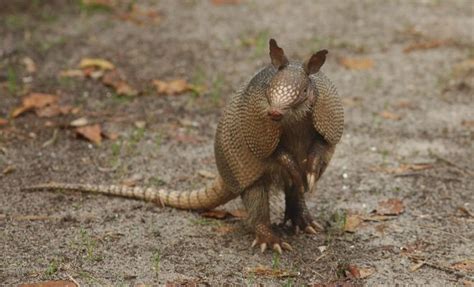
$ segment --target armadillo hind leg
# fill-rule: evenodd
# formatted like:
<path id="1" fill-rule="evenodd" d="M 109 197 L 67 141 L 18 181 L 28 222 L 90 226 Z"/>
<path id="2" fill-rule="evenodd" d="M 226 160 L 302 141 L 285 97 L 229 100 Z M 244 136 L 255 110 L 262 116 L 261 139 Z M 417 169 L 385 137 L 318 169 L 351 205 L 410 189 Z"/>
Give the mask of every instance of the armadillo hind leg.
<path id="1" fill-rule="evenodd" d="M 261 252 L 264 252 L 267 248 L 272 249 L 277 252 L 282 253 L 282 249 L 291 250 L 291 246 L 287 243 L 282 241 L 272 230 L 270 225 L 269 192 L 262 183 L 259 181 L 247 189 L 242 194 L 242 201 L 249 215 L 249 223 L 254 229 L 256 237 L 251 247 L 260 246 Z"/>

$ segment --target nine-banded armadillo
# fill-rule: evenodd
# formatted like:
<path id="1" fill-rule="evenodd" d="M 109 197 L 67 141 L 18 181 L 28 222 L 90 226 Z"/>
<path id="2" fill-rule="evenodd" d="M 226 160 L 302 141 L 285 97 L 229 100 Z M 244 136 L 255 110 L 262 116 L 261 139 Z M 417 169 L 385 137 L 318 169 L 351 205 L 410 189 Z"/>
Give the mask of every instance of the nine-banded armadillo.
<path id="1" fill-rule="evenodd" d="M 289 61 L 274 39 L 270 39 L 270 55 L 272 64 L 265 67 L 258 72 L 233 95 L 219 122 L 215 138 L 215 156 L 219 175 L 211 185 L 200 190 L 188 191 L 174 191 L 162 189 L 105 185 L 54 183 L 40 184 L 24 188 L 26 190 L 60 189 L 102 193 L 145 200 L 176 208 L 197 210 L 210 209 L 225 203 L 240 195 L 249 216 L 249 222 L 257 234 L 252 246 L 259 245 L 263 253 L 268 246 L 281 253 L 283 249 L 291 250 L 291 246 L 279 238 L 270 227 L 269 189 L 276 188 L 284 191 L 286 205 L 284 223 L 290 220 L 296 231 L 301 230 L 314 234 L 319 225 L 313 220 L 308 211 L 304 199 L 304 192 L 314 190 L 317 181 L 325 170 L 342 135 L 343 129 L 343 111 L 341 102 L 333 83 L 319 70 L 325 61 L 327 51 L 323 50 L 316 53 L 305 63 Z"/>

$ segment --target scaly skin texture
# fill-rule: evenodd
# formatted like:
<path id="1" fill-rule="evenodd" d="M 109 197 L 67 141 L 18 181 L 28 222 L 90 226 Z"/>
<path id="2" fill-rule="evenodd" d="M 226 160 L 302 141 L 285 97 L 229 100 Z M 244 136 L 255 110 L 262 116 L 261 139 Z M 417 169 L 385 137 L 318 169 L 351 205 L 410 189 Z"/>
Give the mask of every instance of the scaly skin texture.
<path id="1" fill-rule="evenodd" d="M 291 221 L 295 231 L 302 230 L 312 234 L 321 228 L 310 215 L 304 200 L 304 192 L 315 190 L 316 184 L 326 168 L 342 135 L 343 129 L 343 111 L 341 102 L 334 86 L 324 74 L 319 71 L 325 60 L 327 51 L 323 50 L 313 55 L 305 64 L 289 61 L 273 39 L 270 42 L 270 56 L 272 64 L 260 70 L 231 98 L 218 124 L 215 139 L 215 156 L 219 177 L 209 186 L 201 190 L 181 192 L 150 188 L 58 183 L 41 184 L 24 188 L 28 190 L 60 189 L 102 193 L 151 201 L 161 205 L 184 209 L 210 209 L 222 204 L 240 195 L 249 215 L 249 224 L 254 228 L 256 239 L 251 246 L 259 245 L 262 251 L 271 248 L 281 253 L 282 249 L 291 250 L 291 246 L 282 240 L 272 231 L 270 219 L 269 200 L 269 190 L 276 188 L 285 191 L 286 208 L 284 222 Z"/>

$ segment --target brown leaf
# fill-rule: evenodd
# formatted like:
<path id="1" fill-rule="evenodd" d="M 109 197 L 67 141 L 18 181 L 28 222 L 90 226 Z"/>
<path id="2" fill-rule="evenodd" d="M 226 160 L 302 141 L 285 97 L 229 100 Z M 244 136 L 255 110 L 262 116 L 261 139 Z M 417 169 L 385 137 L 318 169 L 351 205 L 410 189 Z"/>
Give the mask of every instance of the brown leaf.
<path id="1" fill-rule="evenodd" d="M 212 4 L 217 6 L 218 5 L 235 5 L 240 3 L 240 0 L 211 0 L 211 2 Z"/>
<path id="2" fill-rule="evenodd" d="M 368 58 L 343 58 L 339 61 L 341 65 L 348 69 L 355 70 L 367 70 L 373 68 L 374 64 L 373 60 L 372 60 Z"/>
<path id="3" fill-rule="evenodd" d="M 45 94 L 41 93 L 32 93 L 22 99 L 22 105 L 14 110 L 11 114 L 13 118 L 17 117 L 23 113 L 30 110 L 42 108 L 57 102 L 58 98 L 56 95 Z"/>
<path id="4" fill-rule="evenodd" d="M 156 89 L 158 94 L 175 95 L 181 94 L 188 91 L 192 90 L 192 86 L 189 84 L 183 79 L 175 79 L 177 80 L 168 81 L 154 80 L 153 83 Z"/>
<path id="5" fill-rule="evenodd" d="M 363 221 L 363 219 L 361 216 L 353 214 L 354 215 L 348 215 L 346 218 L 345 224 L 344 227 L 344 231 L 352 233 L 354 233 L 359 226 Z"/>
<path id="6" fill-rule="evenodd" d="M 220 234 L 226 234 L 233 233 L 236 229 L 236 227 L 229 225 L 220 225 L 222 226 L 215 227 L 214 230 L 215 231 Z"/>
<path id="7" fill-rule="evenodd" d="M 36 66 L 34 62 L 31 58 L 27 57 L 26 57 L 22 59 L 22 61 L 25 66 L 27 72 L 31 74 L 36 72 Z"/>
<path id="8" fill-rule="evenodd" d="M 46 281 L 34 283 L 21 284 L 17 287 L 77 287 L 77 286 L 73 281 L 59 280 L 55 280 L 53 281 Z"/>
<path id="9" fill-rule="evenodd" d="M 378 114 L 385 119 L 393 120 L 397 120 L 397 121 L 401 119 L 401 116 L 397 114 L 387 111 L 383 111 Z"/>
<path id="10" fill-rule="evenodd" d="M 375 211 L 376 214 L 381 215 L 398 215 L 402 213 L 403 213 L 405 208 L 403 202 L 399 199 L 393 198 L 385 201 L 381 201 Z"/>
<path id="11" fill-rule="evenodd" d="M 96 124 L 92 125 L 79 127 L 75 129 L 76 133 L 97 145 L 101 144 L 102 139 L 101 134 L 101 128 L 99 124 Z"/>
<path id="12" fill-rule="evenodd" d="M 102 78 L 102 83 L 115 89 L 116 93 L 120 95 L 129 96 L 134 96 L 138 95 L 138 91 L 131 87 L 116 70 L 106 73 Z"/>
<path id="13" fill-rule="evenodd" d="M 53 105 L 48 106 L 38 109 L 35 110 L 37 116 L 42 117 L 52 117 L 60 115 L 65 115 L 69 113 L 72 109 L 72 107 L 70 106 L 60 106 L 56 104 L 51 104 Z"/>
<path id="14" fill-rule="evenodd" d="M 360 278 L 363 279 L 368 277 L 375 273 L 376 270 L 374 268 L 370 268 L 371 267 L 367 268 L 359 268 L 359 270 Z"/>
<path id="15" fill-rule="evenodd" d="M 0 127 L 3 126 L 9 125 L 7 124 L 9 123 L 8 120 L 1 118 L 0 119 Z"/>
<path id="16" fill-rule="evenodd" d="M 200 213 L 201 216 L 209 218 L 222 219 L 223 219 L 228 216 L 229 213 L 227 211 L 223 210 L 217 210 L 213 209 L 215 210 L 211 210 Z"/>
<path id="17" fill-rule="evenodd" d="M 347 266 L 346 275 L 347 277 L 358 278 L 360 278 L 360 273 L 358 267 L 354 265 L 349 265 Z"/>
<path id="18" fill-rule="evenodd" d="M 440 40 L 437 39 L 433 40 L 413 43 L 405 47 L 403 51 L 405 53 L 409 53 L 418 50 L 423 50 L 437 48 L 446 45 L 450 43 L 450 41 L 446 40 Z"/>
<path id="19" fill-rule="evenodd" d="M 234 216 L 232 217 L 243 219 L 241 218 L 246 218 L 248 217 L 248 213 L 245 210 L 241 209 L 237 209 L 229 211 L 230 215 Z"/>
<path id="20" fill-rule="evenodd" d="M 248 268 L 246 269 L 247 273 L 249 273 L 258 276 L 272 277 L 276 278 L 295 277 L 299 275 L 299 274 L 295 272 L 287 270 L 282 269 L 272 268 L 264 266 L 258 266 L 254 268 Z"/>
<path id="21" fill-rule="evenodd" d="M 474 260 L 472 259 L 467 259 L 460 262 L 453 263 L 450 267 L 459 271 L 465 271 L 470 272 L 474 271 Z"/>
<path id="22" fill-rule="evenodd" d="M 385 172 L 391 174 L 399 174 L 412 171 L 418 171 L 430 169 L 434 167 L 433 164 L 427 163 L 420 163 L 416 164 L 401 164 L 397 167 L 393 168 L 389 167 L 375 167 L 371 169 L 374 171 L 380 171 Z"/>
<path id="23" fill-rule="evenodd" d="M 216 178 L 216 174 L 213 173 L 209 171 L 205 170 L 200 170 L 197 172 L 199 176 L 201 176 L 205 178 L 212 179 Z"/>
<path id="24" fill-rule="evenodd" d="M 462 282 L 464 286 L 469 287 L 474 287 L 474 281 L 467 280 L 463 280 Z"/>
<path id="25" fill-rule="evenodd" d="M 473 128 L 474 126 L 474 120 L 462 120 L 461 125 L 464 127 L 468 127 Z"/>
<path id="26" fill-rule="evenodd" d="M 70 70 L 65 70 L 60 72 L 59 75 L 61 77 L 69 77 L 73 78 L 76 77 L 83 78 L 85 75 L 83 70 L 75 69 L 68 69 Z"/>
<path id="27" fill-rule="evenodd" d="M 115 67 L 112 63 L 107 60 L 98 58 L 83 58 L 80 62 L 79 66 L 81 69 L 88 68 L 97 68 L 101 70 L 113 70 Z"/>
<path id="28" fill-rule="evenodd" d="M 416 107 L 415 103 L 409 100 L 399 100 L 395 105 L 396 108 L 409 109 L 414 109 Z"/>

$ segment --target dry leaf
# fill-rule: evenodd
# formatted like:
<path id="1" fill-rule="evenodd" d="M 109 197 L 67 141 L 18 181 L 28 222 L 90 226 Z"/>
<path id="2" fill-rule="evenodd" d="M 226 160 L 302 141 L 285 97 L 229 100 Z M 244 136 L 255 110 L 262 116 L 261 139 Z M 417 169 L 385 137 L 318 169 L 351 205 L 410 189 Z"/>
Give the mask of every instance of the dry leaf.
<path id="1" fill-rule="evenodd" d="M 215 227 L 214 230 L 215 231 L 220 234 L 228 234 L 234 232 L 236 229 L 236 227 L 229 225 L 220 225 L 222 226 Z"/>
<path id="2" fill-rule="evenodd" d="M 227 211 L 223 210 L 217 210 L 213 209 L 215 210 L 211 210 L 200 213 L 201 216 L 208 218 L 223 219 L 229 215 L 229 214 Z"/>
<path id="3" fill-rule="evenodd" d="M 379 215 L 373 214 L 372 215 L 366 216 L 363 217 L 364 222 L 365 221 L 380 222 L 390 220 L 394 218 L 392 217 L 383 215 Z"/>
<path id="4" fill-rule="evenodd" d="M 3 126 L 8 125 L 8 120 L 1 118 L 0 119 L 0 127 Z"/>
<path id="5" fill-rule="evenodd" d="M 99 124 L 96 124 L 92 125 L 79 127 L 75 129 L 76 133 L 87 139 L 92 142 L 98 145 L 100 144 L 102 140 L 101 133 L 101 128 Z"/>
<path id="6" fill-rule="evenodd" d="M 465 271 L 470 272 L 474 271 L 474 260 L 472 259 L 469 259 L 454 263 L 450 267 L 459 271 Z"/>
<path id="7" fill-rule="evenodd" d="M 202 177 L 210 179 L 214 179 L 216 176 L 215 174 L 206 170 L 199 170 L 198 173 L 198 175 L 202 176 Z"/>
<path id="8" fill-rule="evenodd" d="M 240 2 L 240 0 L 211 0 L 211 3 L 214 5 L 227 5 L 231 4 L 232 5 L 239 4 Z"/>
<path id="9" fill-rule="evenodd" d="M 409 53 L 418 50 L 423 50 L 437 48 L 441 46 L 447 45 L 449 42 L 448 40 L 430 40 L 432 41 L 419 42 L 411 44 L 404 48 L 403 52 L 405 53 Z"/>
<path id="10" fill-rule="evenodd" d="M 68 69 L 70 70 L 61 71 L 59 74 L 60 77 L 72 77 L 70 78 L 78 77 L 83 78 L 85 75 L 83 70 L 75 69 Z"/>
<path id="11" fill-rule="evenodd" d="M 48 105 L 50 105 L 57 102 L 58 98 L 57 96 L 48 94 L 38 93 L 32 93 L 22 99 L 22 106 L 19 107 L 15 109 L 14 110 L 11 115 L 13 118 L 17 117 L 23 113 L 30 110 L 42 108 Z"/>
<path id="12" fill-rule="evenodd" d="M 469 287 L 474 287 L 474 282 L 472 281 L 467 280 L 463 280 L 462 282 L 464 286 Z"/>
<path id="13" fill-rule="evenodd" d="M 121 20 L 128 21 L 135 24 L 140 25 L 151 22 L 153 24 L 159 24 L 161 21 L 161 15 L 158 11 L 154 10 L 146 10 L 141 8 L 137 5 L 132 5 L 131 9 L 127 12 L 119 14 L 118 16 Z"/>
<path id="14" fill-rule="evenodd" d="M 465 127 L 472 127 L 470 128 L 474 127 L 474 120 L 462 120 L 461 125 Z"/>
<path id="15" fill-rule="evenodd" d="M 83 58 L 80 62 L 79 66 L 81 69 L 88 68 L 97 68 L 103 70 L 113 70 L 115 67 L 112 63 L 104 59 L 96 58 Z"/>
<path id="16" fill-rule="evenodd" d="M 26 57 L 22 59 L 23 64 L 24 64 L 26 69 L 28 73 L 35 73 L 36 71 L 36 66 L 34 62 L 31 58 L 27 57 Z"/>
<path id="17" fill-rule="evenodd" d="M 378 114 L 385 119 L 393 120 L 397 120 L 397 121 L 401 119 L 401 116 L 397 114 L 387 111 L 383 111 Z"/>
<path id="18" fill-rule="evenodd" d="M 299 275 L 299 273 L 287 270 L 281 269 L 273 268 L 262 266 L 258 266 L 254 268 L 247 268 L 246 272 L 257 276 L 261 276 L 279 278 L 291 277 L 295 277 Z"/>
<path id="19" fill-rule="evenodd" d="M 37 116 L 42 117 L 52 117 L 60 115 L 64 115 L 68 114 L 72 110 L 72 106 L 60 106 L 56 104 L 52 104 L 54 105 L 47 106 L 43 108 L 37 109 L 35 111 Z"/>
<path id="20" fill-rule="evenodd" d="M 4 168 L 2 172 L 4 175 L 12 173 L 16 170 L 16 167 L 12 165 L 8 165 L 8 166 Z"/>
<path id="21" fill-rule="evenodd" d="M 371 168 L 371 170 L 376 171 L 380 171 L 385 172 L 391 174 L 400 174 L 411 171 L 418 171 L 430 169 L 434 167 L 433 164 L 429 163 L 420 163 L 418 164 L 400 164 L 399 167 L 394 168 L 386 167 L 375 167 Z"/>
<path id="22" fill-rule="evenodd" d="M 348 69 L 357 70 L 365 70 L 373 68 L 374 64 L 373 60 L 366 58 L 343 58 L 339 61 L 341 65 Z"/>
<path id="23" fill-rule="evenodd" d="M 73 281 L 59 280 L 56 280 L 52 281 L 48 281 L 33 283 L 21 284 L 17 286 L 19 287 L 77 287 L 77 286 Z"/>
<path id="24" fill-rule="evenodd" d="M 131 87 L 123 78 L 117 71 L 112 71 L 105 74 L 102 79 L 102 83 L 115 89 L 116 93 L 119 95 L 130 96 L 134 96 L 138 95 L 138 91 Z"/>
<path id="25" fill-rule="evenodd" d="M 192 86 L 182 79 L 176 79 L 178 80 L 174 80 L 166 82 L 167 81 L 154 80 L 153 83 L 156 89 L 158 94 L 175 95 L 181 94 L 188 91 L 192 90 Z"/>
<path id="26" fill-rule="evenodd" d="M 405 208 L 403 202 L 399 199 L 392 198 L 385 201 L 381 201 L 375 211 L 376 214 L 381 215 L 398 215 L 402 213 L 403 213 Z"/>
<path id="27" fill-rule="evenodd" d="M 395 105 L 396 108 L 409 109 L 413 109 L 417 106 L 412 101 L 408 100 L 399 100 Z"/>
<path id="28" fill-rule="evenodd" d="M 229 211 L 229 214 L 236 218 L 241 218 L 239 219 L 246 218 L 248 217 L 248 213 L 245 210 L 241 209 L 235 209 L 237 210 L 233 210 Z"/>
<path id="29" fill-rule="evenodd" d="M 348 215 L 344 226 L 344 231 L 352 233 L 354 233 L 359 225 L 363 222 L 363 218 L 361 216 L 357 215 Z"/>

